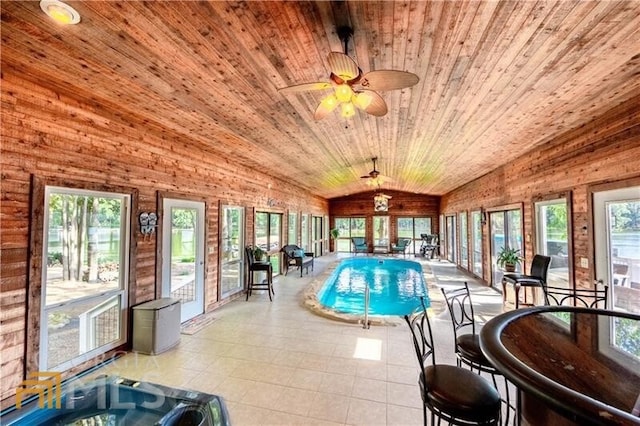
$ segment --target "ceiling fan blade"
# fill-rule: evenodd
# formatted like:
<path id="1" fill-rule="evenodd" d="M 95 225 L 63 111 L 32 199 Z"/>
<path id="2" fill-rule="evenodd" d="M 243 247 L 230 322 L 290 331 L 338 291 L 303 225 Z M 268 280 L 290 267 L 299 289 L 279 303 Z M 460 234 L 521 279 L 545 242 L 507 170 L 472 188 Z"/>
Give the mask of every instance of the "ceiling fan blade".
<path id="1" fill-rule="evenodd" d="M 329 82 L 314 82 L 312 83 L 305 83 L 297 85 L 290 86 L 278 89 L 279 92 L 284 93 L 294 93 L 304 91 L 323 90 L 332 88 L 332 84 Z"/>
<path id="2" fill-rule="evenodd" d="M 388 109 L 386 103 L 382 97 L 376 92 L 372 90 L 363 90 L 356 94 L 354 104 L 359 108 L 369 114 L 376 116 L 383 116 L 388 113 Z M 375 161 L 374 163 L 374 170 L 375 168 Z"/>
<path id="3" fill-rule="evenodd" d="M 385 91 L 401 89 L 413 86 L 419 82 L 419 77 L 413 73 L 395 70 L 376 70 L 365 74 L 360 82 L 363 87 L 373 90 L 381 91 Z"/>
<path id="4" fill-rule="evenodd" d="M 360 74 L 360 69 L 354 60 L 347 55 L 341 52 L 330 52 L 328 55 L 328 63 L 332 73 L 334 74 L 345 82 L 348 82 L 357 78 Z"/>

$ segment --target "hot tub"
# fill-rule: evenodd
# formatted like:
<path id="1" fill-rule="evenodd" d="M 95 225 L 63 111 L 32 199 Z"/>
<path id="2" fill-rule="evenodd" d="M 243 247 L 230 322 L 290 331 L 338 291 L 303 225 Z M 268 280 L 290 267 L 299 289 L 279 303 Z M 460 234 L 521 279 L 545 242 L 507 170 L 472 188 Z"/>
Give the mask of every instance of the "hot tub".
<path id="1" fill-rule="evenodd" d="M 200 392 L 171 388 L 153 383 L 131 380 L 117 376 L 102 376 L 87 382 L 80 380 L 72 380 L 62 385 L 60 408 L 56 407 L 55 398 L 53 407 L 46 405 L 40 409 L 38 399 L 32 399 L 20 408 L 13 408 L 2 414 L 0 424 L 5 425 L 65 425 L 88 424 L 120 425 L 205 426 L 229 426 L 227 410 L 222 399 L 218 396 Z"/>

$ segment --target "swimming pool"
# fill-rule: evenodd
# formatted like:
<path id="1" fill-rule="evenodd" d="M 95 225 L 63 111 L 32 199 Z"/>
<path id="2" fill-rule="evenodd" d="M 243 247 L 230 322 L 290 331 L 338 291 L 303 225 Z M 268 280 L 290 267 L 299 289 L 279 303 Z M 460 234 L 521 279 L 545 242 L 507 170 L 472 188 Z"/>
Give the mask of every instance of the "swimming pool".
<path id="1" fill-rule="evenodd" d="M 399 259 L 368 258 L 352 258 L 343 260 L 324 283 L 317 295 L 318 302 L 324 307 L 340 313 L 357 314 L 364 314 L 364 300 L 365 288 L 369 286 L 370 296 L 369 315 L 404 315 L 413 311 L 420 303 L 420 297 L 425 295 L 425 304 L 430 306 L 421 264 L 417 262 Z"/>

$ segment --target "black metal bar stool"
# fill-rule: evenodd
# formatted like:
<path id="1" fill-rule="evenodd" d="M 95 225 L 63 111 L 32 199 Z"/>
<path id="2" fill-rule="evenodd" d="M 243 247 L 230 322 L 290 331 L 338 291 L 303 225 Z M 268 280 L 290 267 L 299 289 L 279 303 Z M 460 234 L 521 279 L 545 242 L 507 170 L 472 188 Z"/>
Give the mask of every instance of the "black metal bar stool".
<path id="1" fill-rule="evenodd" d="M 253 290 L 267 290 L 271 302 L 272 300 L 272 294 L 275 294 L 272 283 L 272 266 L 270 261 L 257 261 L 254 256 L 253 249 L 250 247 L 245 247 L 245 252 L 247 263 L 247 284 L 246 299 L 247 301 Z M 261 282 L 255 282 L 254 277 L 254 273 L 259 271 L 264 271 L 266 274 L 266 279 Z"/>
<path id="2" fill-rule="evenodd" d="M 419 382 L 423 404 L 423 415 L 424 425 L 427 426 L 427 408 L 431 414 L 431 424 L 435 425 L 435 417 L 455 425 L 499 425 L 501 418 L 501 401 L 499 393 L 486 379 L 471 371 L 454 365 L 436 364 L 435 351 L 432 332 L 423 298 L 421 298 L 421 306 L 413 313 L 404 317 L 411 330 L 414 346 L 420 369 Z M 427 362 L 431 357 L 431 363 Z"/>
<path id="3" fill-rule="evenodd" d="M 454 344 L 458 367 L 464 364 L 472 371 L 476 370 L 478 374 L 487 373 L 491 376 L 494 387 L 498 390 L 496 377 L 502 377 L 504 381 L 505 395 L 503 401 L 506 409 L 505 413 L 504 424 L 508 424 L 512 413 L 514 424 L 517 424 L 518 414 L 516 404 L 511 402 L 511 395 L 508 381 L 491 363 L 484 355 L 480 347 L 479 336 L 476 332 L 474 310 L 469 289 L 468 283 L 464 281 L 464 286 L 455 288 L 449 290 L 441 289 L 449 311 L 453 328 Z"/>

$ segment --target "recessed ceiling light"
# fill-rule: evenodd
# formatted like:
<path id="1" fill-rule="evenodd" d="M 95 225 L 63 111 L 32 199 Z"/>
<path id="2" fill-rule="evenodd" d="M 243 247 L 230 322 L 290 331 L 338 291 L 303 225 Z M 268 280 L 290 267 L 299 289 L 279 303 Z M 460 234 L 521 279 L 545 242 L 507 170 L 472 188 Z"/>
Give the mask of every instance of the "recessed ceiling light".
<path id="1" fill-rule="evenodd" d="M 80 15 L 74 8 L 58 0 L 40 0 L 40 8 L 50 17 L 60 24 L 76 24 L 80 22 Z"/>

